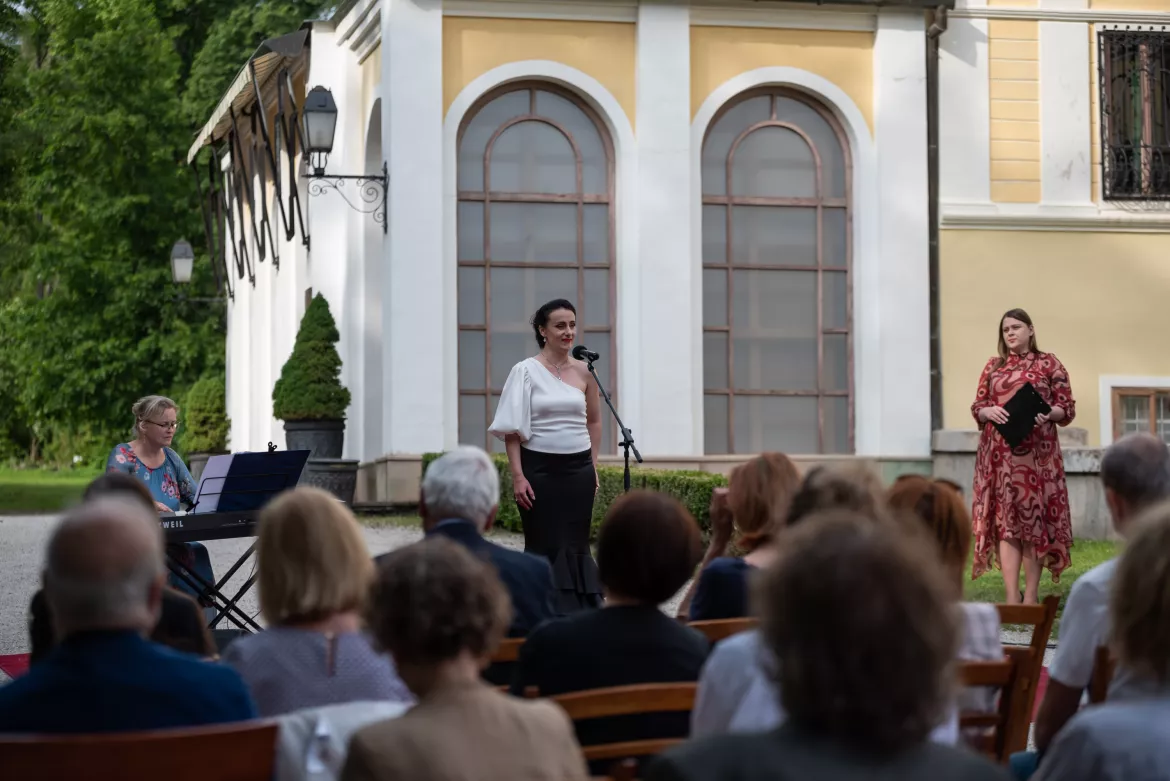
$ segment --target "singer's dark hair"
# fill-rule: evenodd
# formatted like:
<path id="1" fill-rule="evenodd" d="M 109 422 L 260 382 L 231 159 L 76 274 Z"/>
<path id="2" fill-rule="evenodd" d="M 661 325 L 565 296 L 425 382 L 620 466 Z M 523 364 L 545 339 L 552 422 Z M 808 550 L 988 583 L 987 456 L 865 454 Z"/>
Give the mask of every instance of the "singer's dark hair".
<path id="1" fill-rule="evenodd" d="M 537 310 L 532 319 L 535 336 L 538 347 L 543 348 L 546 341 L 540 332 L 540 328 L 547 326 L 551 313 L 559 309 L 566 309 L 576 314 L 575 306 L 569 301 L 565 299 L 554 299 L 544 304 Z"/>

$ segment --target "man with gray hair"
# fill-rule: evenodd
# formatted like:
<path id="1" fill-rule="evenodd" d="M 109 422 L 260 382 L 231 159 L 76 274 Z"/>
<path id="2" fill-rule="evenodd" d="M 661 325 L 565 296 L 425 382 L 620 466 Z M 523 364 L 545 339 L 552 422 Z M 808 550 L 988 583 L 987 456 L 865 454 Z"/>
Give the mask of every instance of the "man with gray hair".
<path id="1" fill-rule="evenodd" d="M 165 575 L 162 534 L 157 518 L 138 503 L 110 498 L 88 503 L 68 513 L 51 535 L 42 581 L 60 643 L 42 661 L 0 691 L 0 732 L 76 734 L 144 730 L 214 724 L 251 719 L 257 713 L 243 681 L 234 671 L 157 645 L 145 639 L 159 618 Z"/>
<path id="2" fill-rule="evenodd" d="M 555 616 L 550 564 L 544 558 L 509 549 L 486 540 L 482 535 L 490 530 L 498 513 L 500 489 L 497 469 L 485 451 L 474 446 L 460 446 L 431 462 L 423 479 L 420 491 L 420 512 L 426 536 L 440 535 L 450 538 L 491 561 L 510 595 L 513 607 L 513 620 L 509 632 L 509 637 L 524 637 L 541 622 Z"/>
<path id="3" fill-rule="evenodd" d="M 1049 669 L 1049 683 L 1035 722 L 1035 741 L 1041 754 L 1065 724 L 1079 709 L 1083 693 L 1091 679 L 1096 649 L 1108 642 L 1109 596 L 1118 559 L 1112 559 L 1090 570 L 1076 581 L 1067 599 L 1061 621 L 1060 641 Z M 1148 507 L 1170 498 L 1170 450 L 1162 440 L 1148 433 L 1127 435 L 1106 449 L 1101 461 L 1100 474 L 1113 525 L 1122 539 L 1128 536 L 1134 518 Z M 1126 697 L 1134 686 L 1141 686 L 1123 670 L 1118 672 L 1109 695 L 1111 699 Z"/>

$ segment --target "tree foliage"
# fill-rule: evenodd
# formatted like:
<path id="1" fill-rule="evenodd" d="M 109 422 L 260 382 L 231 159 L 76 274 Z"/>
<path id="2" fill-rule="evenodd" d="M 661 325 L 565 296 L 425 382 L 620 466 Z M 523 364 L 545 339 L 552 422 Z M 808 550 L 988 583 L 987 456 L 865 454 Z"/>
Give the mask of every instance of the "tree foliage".
<path id="1" fill-rule="evenodd" d="M 326 299 L 318 292 L 307 308 L 301 322 L 291 355 L 284 365 L 273 390 L 274 416 L 281 420 L 344 420 L 352 395 L 340 382 L 341 360 L 336 348 L 340 336 Z"/>
<path id="2" fill-rule="evenodd" d="M 295 3 L 247 3 L 229 0 L 0 0 L 0 335 L 0 459 L 14 456 L 68 461 L 74 453 L 97 458 L 124 435 L 133 400 L 150 392 L 182 397 L 198 376 L 224 371 L 224 307 L 187 302 L 170 279 L 169 256 L 173 243 L 183 236 L 195 242 L 203 236 L 200 212 L 185 154 L 196 130 L 261 39 L 295 30 L 311 10 Z M 188 296 L 211 296 L 215 289 L 206 260 L 198 263 Z M 191 108 L 201 95 L 200 113 Z"/>
<path id="3" fill-rule="evenodd" d="M 221 373 L 205 375 L 193 385 L 182 403 L 183 423 L 183 445 L 187 452 L 213 453 L 226 451 L 230 428 L 230 423 L 226 409 L 225 377 Z"/>

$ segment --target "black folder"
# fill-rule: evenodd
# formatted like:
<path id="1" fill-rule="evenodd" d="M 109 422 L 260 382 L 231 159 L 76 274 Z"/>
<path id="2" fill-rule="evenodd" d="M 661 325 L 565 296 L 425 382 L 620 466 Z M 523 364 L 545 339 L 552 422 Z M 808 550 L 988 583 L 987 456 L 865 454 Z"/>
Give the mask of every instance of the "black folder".
<path id="1" fill-rule="evenodd" d="M 1008 415 L 1008 422 L 1003 424 L 993 423 L 995 427 L 1012 448 L 1018 447 L 1028 438 L 1036 424 L 1034 419 L 1037 415 L 1051 413 L 1051 407 L 1029 381 L 1023 385 L 1003 407 Z"/>

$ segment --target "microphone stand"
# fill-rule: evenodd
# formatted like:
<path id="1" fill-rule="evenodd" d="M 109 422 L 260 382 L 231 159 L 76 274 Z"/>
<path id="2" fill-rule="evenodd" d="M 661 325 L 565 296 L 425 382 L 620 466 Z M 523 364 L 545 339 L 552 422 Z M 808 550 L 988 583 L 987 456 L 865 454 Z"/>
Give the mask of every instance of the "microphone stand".
<path id="1" fill-rule="evenodd" d="M 635 458 L 638 463 L 642 463 L 643 459 L 634 444 L 632 433 L 622 422 L 613 404 L 610 396 L 603 386 L 591 360 L 586 359 L 587 368 L 597 383 L 601 395 L 617 423 L 622 436 L 619 446 L 624 450 L 624 472 L 623 479 L 625 492 L 629 492 L 631 487 L 630 454 L 632 449 Z"/>

